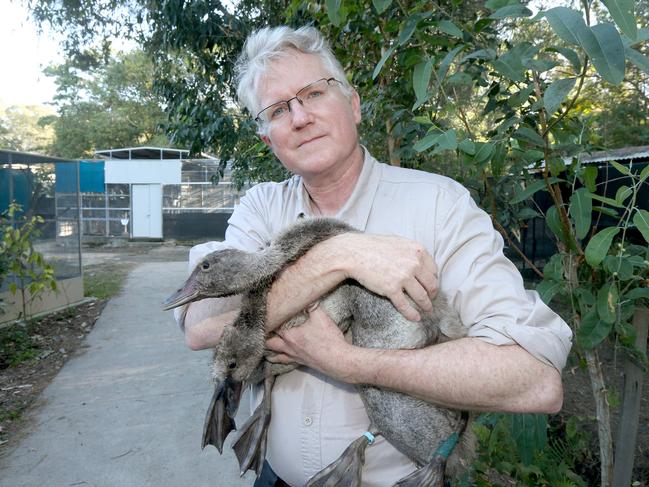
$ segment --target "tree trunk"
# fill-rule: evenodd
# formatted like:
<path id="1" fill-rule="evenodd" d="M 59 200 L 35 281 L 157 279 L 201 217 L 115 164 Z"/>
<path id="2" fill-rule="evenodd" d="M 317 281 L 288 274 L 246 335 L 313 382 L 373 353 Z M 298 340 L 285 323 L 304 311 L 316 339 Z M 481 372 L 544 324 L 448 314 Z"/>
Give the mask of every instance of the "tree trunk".
<path id="1" fill-rule="evenodd" d="M 392 123 L 388 118 L 386 121 L 386 128 L 388 149 L 389 161 L 391 165 L 395 166 L 400 167 L 400 157 L 395 153 L 396 143 L 395 139 L 392 133 Z"/>
<path id="2" fill-rule="evenodd" d="M 600 452 L 601 470 L 601 487 L 610 487 L 612 484 L 613 460 L 613 445 L 611 427 L 610 407 L 607 400 L 607 391 L 601 364 L 596 349 L 584 351 L 596 406 L 596 414 Z"/>

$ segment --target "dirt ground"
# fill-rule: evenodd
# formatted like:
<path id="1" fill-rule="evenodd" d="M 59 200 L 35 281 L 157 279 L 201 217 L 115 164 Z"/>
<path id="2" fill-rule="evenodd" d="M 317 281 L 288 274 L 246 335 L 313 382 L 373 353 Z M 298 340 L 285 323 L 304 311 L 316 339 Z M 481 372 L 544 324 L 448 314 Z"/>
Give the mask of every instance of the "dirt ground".
<path id="1" fill-rule="evenodd" d="M 84 352 L 84 338 L 93 327 L 107 300 L 92 300 L 73 309 L 49 316 L 39 322 L 32 331 L 35 335 L 38 351 L 35 357 L 16 366 L 0 363 L 0 414 L 0 436 L 0 449 L 17 440 L 24 425 L 21 412 L 28 408 L 71 356 Z M 189 247 L 172 243 L 161 244 L 149 243 L 131 243 L 127 245 L 110 247 L 106 246 L 83 248 L 84 269 L 115 265 L 130 266 L 145 262 L 183 261 L 187 259 Z M 564 371 L 564 407 L 560 415 L 565 417 L 575 415 L 583 417 L 586 428 L 592 432 L 592 439 L 596 440 L 594 405 L 590 383 L 586 373 L 575 364 L 569 364 Z M 634 479 L 640 482 L 641 486 L 649 487 L 649 374 L 645 374 L 639 426 Z M 604 364 L 608 383 L 614 396 L 621 400 L 622 385 L 623 357 L 610 353 L 603 353 L 601 357 Z M 594 453 L 598 447 L 593 443 Z"/>

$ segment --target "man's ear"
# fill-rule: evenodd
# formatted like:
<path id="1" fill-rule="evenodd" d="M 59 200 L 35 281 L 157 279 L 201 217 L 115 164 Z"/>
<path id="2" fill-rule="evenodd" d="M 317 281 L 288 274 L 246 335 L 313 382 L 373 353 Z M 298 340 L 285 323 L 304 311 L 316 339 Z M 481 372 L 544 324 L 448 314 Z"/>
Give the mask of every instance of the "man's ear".
<path id="1" fill-rule="evenodd" d="M 361 118 L 360 97 L 356 90 L 352 90 L 351 100 L 351 105 L 354 118 L 356 125 L 360 124 Z"/>
<path id="2" fill-rule="evenodd" d="M 261 135 L 260 137 L 263 142 L 272 150 L 272 143 L 270 139 L 267 135 Z"/>

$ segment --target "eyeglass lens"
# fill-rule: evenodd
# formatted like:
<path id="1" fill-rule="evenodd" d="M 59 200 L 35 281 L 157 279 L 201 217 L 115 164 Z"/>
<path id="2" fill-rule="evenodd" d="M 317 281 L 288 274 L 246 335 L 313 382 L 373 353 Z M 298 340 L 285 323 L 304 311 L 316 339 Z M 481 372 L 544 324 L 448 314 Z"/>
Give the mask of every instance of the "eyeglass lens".
<path id="1" fill-rule="evenodd" d="M 259 112 L 257 119 L 266 122 L 273 122 L 282 118 L 291 111 L 290 104 L 294 99 L 303 106 L 307 108 L 320 101 L 326 94 L 332 83 L 337 80 L 331 78 L 329 79 L 322 79 L 308 85 L 300 90 L 294 97 L 289 100 L 276 103 Z"/>

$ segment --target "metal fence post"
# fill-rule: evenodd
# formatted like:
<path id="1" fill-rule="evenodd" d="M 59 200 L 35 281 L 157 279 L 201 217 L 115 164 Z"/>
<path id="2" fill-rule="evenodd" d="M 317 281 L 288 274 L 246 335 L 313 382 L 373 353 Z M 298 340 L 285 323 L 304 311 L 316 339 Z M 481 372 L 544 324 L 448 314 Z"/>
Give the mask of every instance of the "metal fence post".
<path id="1" fill-rule="evenodd" d="M 617 432 L 613 479 L 613 487 L 627 487 L 631 486 L 635 453 L 642 392 L 643 379 L 644 371 L 628 357 L 625 361 L 622 406 Z M 633 324 L 636 330 L 635 348 L 646 354 L 649 323 L 649 308 L 636 308 L 633 320 Z"/>

